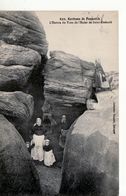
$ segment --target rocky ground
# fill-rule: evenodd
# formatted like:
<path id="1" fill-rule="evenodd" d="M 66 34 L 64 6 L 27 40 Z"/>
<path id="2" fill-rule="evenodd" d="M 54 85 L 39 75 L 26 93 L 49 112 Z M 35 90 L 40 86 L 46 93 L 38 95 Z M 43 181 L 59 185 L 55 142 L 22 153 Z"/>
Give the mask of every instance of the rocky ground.
<path id="1" fill-rule="evenodd" d="M 61 181 L 61 169 L 57 167 L 53 167 L 49 168 L 42 165 L 36 165 L 37 170 L 40 178 L 40 182 L 41 188 L 43 191 L 43 195 L 48 196 L 54 196 L 59 194 L 60 187 Z"/>

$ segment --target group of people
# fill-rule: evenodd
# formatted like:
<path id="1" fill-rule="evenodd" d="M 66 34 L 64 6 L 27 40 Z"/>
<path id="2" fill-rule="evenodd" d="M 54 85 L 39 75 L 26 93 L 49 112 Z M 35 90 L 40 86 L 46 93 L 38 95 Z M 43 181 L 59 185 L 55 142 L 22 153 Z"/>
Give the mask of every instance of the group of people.
<path id="1" fill-rule="evenodd" d="M 32 138 L 30 142 L 31 143 L 26 142 L 27 147 L 29 151 L 31 154 L 32 159 L 36 162 L 42 163 L 46 166 L 48 167 L 53 166 L 56 161 L 56 159 L 54 153 L 53 146 L 52 148 L 51 142 L 48 138 L 48 136 L 47 132 L 51 131 L 51 122 L 49 118 L 44 119 L 46 126 L 43 126 L 43 124 L 41 118 L 37 118 L 36 121 L 37 122 L 33 125 Z M 66 116 L 64 114 L 61 119 L 61 124 L 60 128 L 59 145 L 63 148 L 64 148 L 66 140 L 67 133 L 68 133 L 66 120 Z"/>

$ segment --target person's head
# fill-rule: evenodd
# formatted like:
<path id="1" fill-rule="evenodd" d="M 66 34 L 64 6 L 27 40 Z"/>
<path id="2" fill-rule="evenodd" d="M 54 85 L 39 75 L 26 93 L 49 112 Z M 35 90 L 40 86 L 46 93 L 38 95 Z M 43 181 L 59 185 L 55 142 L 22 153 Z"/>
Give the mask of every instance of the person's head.
<path id="1" fill-rule="evenodd" d="M 41 124 L 42 123 L 41 118 L 38 118 L 36 119 L 36 123 L 39 127 Z"/>
<path id="2" fill-rule="evenodd" d="M 66 122 L 66 115 L 62 115 L 61 122 Z"/>
<path id="3" fill-rule="evenodd" d="M 50 140 L 48 139 L 45 140 L 45 144 L 47 147 L 50 143 Z"/>

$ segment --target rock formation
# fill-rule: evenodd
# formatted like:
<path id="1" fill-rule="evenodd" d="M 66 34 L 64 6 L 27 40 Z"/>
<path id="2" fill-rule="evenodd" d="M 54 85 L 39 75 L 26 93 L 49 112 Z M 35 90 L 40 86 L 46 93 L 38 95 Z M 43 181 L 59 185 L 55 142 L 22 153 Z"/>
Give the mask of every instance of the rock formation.
<path id="1" fill-rule="evenodd" d="M 43 96 L 42 89 L 42 81 L 43 83 L 42 73 L 41 73 L 45 63 L 48 44 L 47 43 L 44 30 L 37 17 L 33 13 L 29 12 L 0 12 L 0 77 L 0 90 L 3 91 L 12 92 L 11 96 L 13 103 L 18 101 L 19 107 L 17 107 L 17 111 L 21 105 L 22 108 L 22 100 L 17 99 L 17 101 L 14 100 L 15 92 L 13 91 L 22 91 L 33 96 L 35 104 L 34 105 L 34 110 L 30 116 L 30 118 L 26 113 L 24 116 L 16 117 L 22 121 L 22 117 L 23 117 L 25 122 L 31 119 L 33 113 L 33 118 L 34 118 L 41 113 L 41 109 Z M 2 110 L 2 114 L 9 113 L 9 117 L 15 117 L 16 110 L 13 116 L 10 110 L 7 112 L 5 107 L 3 112 Z M 26 104 L 28 103 L 28 99 L 30 98 L 29 102 L 31 105 L 31 110 L 33 110 L 33 101 L 31 102 L 31 97 L 26 95 L 27 97 Z M 27 130 L 32 128 L 28 124 L 24 123 L 25 126 L 21 129 Z M 10 101 L 10 94 L 6 94 L 7 96 L 6 100 Z M 23 98 L 25 95 L 24 94 L 20 95 Z M 1 93 L 1 97 L 4 95 Z M 12 95 L 14 92 L 14 96 Z M 21 104 L 19 103 L 21 100 Z"/>
<path id="2" fill-rule="evenodd" d="M 42 100 L 43 96 L 42 87 L 43 78 L 42 77 L 42 70 L 46 61 L 46 57 L 48 46 L 46 39 L 45 32 L 42 26 L 37 17 L 33 13 L 29 12 L 23 12 L 0 12 L 0 180 L 0 193 L 2 194 L 3 191 L 11 192 L 15 193 L 22 192 L 22 194 L 26 192 L 32 192 L 36 195 L 40 190 L 39 182 L 38 178 L 37 173 L 34 173 L 35 169 L 27 150 L 24 142 L 21 136 L 26 140 L 30 130 L 30 119 L 35 116 L 36 113 L 41 112 Z"/>
<path id="3" fill-rule="evenodd" d="M 109 82 L 111 90 L 117 89 L 119 86 L 119 73 L 114 71 L 110 71 L 112 72 L 107 72 L 106 75 L 107 79 Z"/>
<path id="4" fill-rule="evenodd" d="M 38 175 L 36 169 L 31 161 L 31 158 L 25 146 L 25 144 L 22 138 L 15 128 L 4 116 L 0 114 L 0 194 L 5 194 L 6 196 L 9 192 L 9 194 L 14 193 L 16 194 L 20 192 L 23 194 L 24 192 L 28 193 L 37 194 L 41 193 L 41 191 L 39 185 L 39 180 Z"/>
<path id="5" fill-rule="evenodd" d="M 0 12 L 0 39 L 4 41 L 9 44 L 22 46 L 26 48 L 30 48 L 42 55 L 46 55 L 48 46 L 46 39 L 45 32 L 43 27 L 40 23 L 38 19 L 34 14 L 35 13 L 21 11 L 15 12 L 16 11 L 12 11 L 10 12 Z"/>
<path id="6" fill-rule="evenodd" d="M 27 67 L 20 65 L 16 65 L 10 66 L 0 65 L 0 90 L 3 90 L 3 92 L 6 88 L 6 91 L 10 91 L 9 90 L 13 91 L 17 89 L 19 89 L 23 90 L 25 88 L 25 84 L 26 85 L 29 78 L 32 72 L 33 67 Z"/>
<path id="7" fill-rule="evenodd" d="M 0 64 L 3 65 L 9 66 L 13 65 L 17 65 L 32 66 L 39 65 L 41 62 L 41 57 L 39 53 L 31 49 L 20 46 L 10 45 L 12 44 L 6 44 L 6 43 L 2 41 L 0 44 Z"/>
<path id="8" fill-rule="evenodd" d="M 31 125 L 30 121 L 32 117 L 32 126 L 34 119 L 40 115 L 50 113 L 52 114 L 52 118 L 58 124 L 63 114 L 67 115 L 68 128 L 77 118 L 77 120 L 71 128 L 71 134 L 69 135 L 65 149 L 63 171 L 62 176 L 61 193 L 76 193 L 79 189 L 82 194 L 90 193 L 96 196 L 101 193 L 101 187 L 104 187 L 103 191 L 101 196 L 113 196 L 117 193 L 118 181 L 118 135 L 117 137 L 118 130 L 117 125 L 112 125 L 113 103 L 113 97 L 106 95 L 107 92 L 97 94 L 98 103 L 95 111 L 87 111 L 79 118 L 78 118 L 86 109 L 86 103 L 93 93 L 92 88 L 95 75 L 95 66 L 93 63 L 84 61 L 73 55 L 60 51 L 54 51 L 50 52 L 50 59 L 47 60 L 47 55 L 48 45 L 43 27 L 36 16 L 30 12 L 21 12 L 0 12 L 0 194 L 4 193 L 35 193 L 36 196 L 40 191 L 39 180 L 34 166 L 29 155 L 23 140 L 27 141 Z M 52 137 L 56 147 L 54 151 L 56 155 L 56 160 L 63 153 L 57 150 L 58 140 L 57 129 L 55 129 L 55 133 Z M 106 101 L 109 103 L 106 108 Z M 108 195 L 105 195 L 107 190 Z"/>
<path id="9" fill-rule="evenodd" d="M 77 195 L 81 195 L 108 196 L 117 196 L 118 194 L 118 149 L 118 99 L 118 95 L 117 90 L 113 91 L 109 91 L 101 92 L 97 93 L 98 103 L 94 103 L 95 110 L 87 110 L 84 114 L 79 117 L 75 123 L 71 126 L 71 130 L 69 135 L 67 141 L 64 153 L 64 158 L 62 176 L 61 193 L 67 193 Z"/>
<path id="10" fill-rule="evenodd" d="M 88 62 L 84 61 L 73 55 L 60 51 L 51 51 L 50 54 L 51 59 L 48 59 L 47 63 L 44 70 L 44 95 L 46 102 L 43 107 L 43 111 L 46 112 L 46 108 L 48 108 L 48 104 L 52 105 L 51 106 L 52 113 L 53 113 L 55 118 L 59 120 L 62 114 L 66 114 L 69 122 L 70 124 L 85 110 L 84 106 L 86 102 L 86 101 L 90 96 L 92 92 L 92 84 L 94 77 L 95 71 L 95 67 L 93 63 Z"/>
<path id="11" fill-rule="evenodd" d="M 6 115 L 4 116 L 9 116 L 17 119 L 21 122 L 30 120 L 33 114 L 34 104 L 33 97 L 31 95 L 27 94 L 24 93 L 19 91 L 11 92 L 6 92 L 0 91 L 0 113 Z"/>

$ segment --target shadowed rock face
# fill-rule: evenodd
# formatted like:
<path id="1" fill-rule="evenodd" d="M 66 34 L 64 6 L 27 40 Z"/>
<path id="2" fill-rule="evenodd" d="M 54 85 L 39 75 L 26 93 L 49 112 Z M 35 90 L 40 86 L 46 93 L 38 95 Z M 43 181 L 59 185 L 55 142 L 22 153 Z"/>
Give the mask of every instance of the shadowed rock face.
<path id="1" fill-rule="evenodd" d="M 78 195 L 79 194 L 85 195 L 106 196 L 118 196 L 118 104 L 117 100 L 118 94 L 117 92 L 106 92 L 97 93 L 98 104 L 95 105 L 95 110 L 88 110 L 81 116 L 77 120 L 71 127 L 71 132 L 68 137 L 65 149 L 64 156 L 63 170 L 62 174 L 61 193 L 66 193 Z M 115 130 L 113 127 L 113 111 L 115 114 Z M 115 103 L 115 106 L 112 104 Z M 115 107 L 115 109 L 112 108 Z"/>
<path id="2" fill-rule="evenodd" d="M 77 111 L 77 107 L 79 106 L 84 108 L 84 105 L 86 101 L 90 96 L 92 92 L 92 85 L 93 79 L 95 72 L 95 67 L 93 63 L 91 63 L 84 61 L 73 55 L 60 51 L 53 51 L 49 53 L 51 58 L 48 60 L 44 70 L 44 80 L 45 78 L 44 87 L 44 92 L 45 100 L 51 105 L 54 115 L 55 116 L 59 118 L 62 114 L 66 114 L 68 117 L 70 114 L 67 115 L 67 112 L 65 108 L 70 108 L 67 110 L 69 110 L 71 114 Z M 73 112 L 72 110 L 74 106 L 76 108 Z M 60 109 L 60 114 L 56 116 L 59 111 Z M 77 118 L 77 116 L 73 119 Z M 45 104 L 44 107 L 46 108 Z"/>
<path id="3" fill-rule="evenodd" d="M 18 46 L 7 44 L 3 42 L 0 42 L 0 64 L 3 65 L 9 66 L 14 65 L 18 65 L 31 66 L 40 65 L 41 61 L 41 57 L 39 53 L 31 49 L 20 46 Z"/>
<path id="4" fill-rule="evenodd" d="M 14 125 L 21 135 L 25 141 L 29 138 L 30 131 L 29 127 L 28 129 L 30 123 L 30 119 L 31 119 L 34 112 L 34 101 L 32 96 L 28 94 L 24 93 L 20 91 L 10 92 L 6 92 L 0 91 L 0 114 L 2 114 Z"/>
<path id="5" fill-rule="evenodd" d="M 31 95 L 27 94 L 24 93 L 19 91 L 13 92 L 6 92 L 0 91 L 0 113 L 17 119 L 21 121 L 19 122 L 27 121 L 31 118 L 33 114 L 34 104 L 33 97 Z"/>
<path id="6" fill-rule="evenodd" d="M 32 161 L 23 141 L 22 136 L 26 142 L 30 131 L 31 125 L 30 121 L 32 117 L 36 112 L 41 111 L 42 101 L 43 96 L 41 84 L 42 86 L 42 70 L 44 66 L 45 62 L 48 45 L 46 39 L 45 32 L 41 24 L 36 16 L 31 12 L 0 12 L 0 195 L 6 192 L 5 195 L 12 192 L 18 195 L 18 193 L 25 193 L 29 192 L 36 196 L 40 191 L 39 181 L 38 176 L 35 169 Z"/>
<path id="7" fill-rule="evenodd" d="M 23 130 L 25 131 L 31 129 L 30 124 L 28 122 L 32 116 L 38 116 L 41 112 L 41 107 L 43 103 L 43 98 L 42 85 L 43 81 L 42 74 L 42 70 L 46 61 L 46 55 L 48 46 L 44 29 L 42 25 L 37 18 L 34 13 L 30 12 L 0 12 L 0 91 L 11 92 L 11 97 L 13 100 L 13 104 L 19 102 L 15 112 L 14 111 L 15 104 L 12 110 L 6 111 L 7 106 L 5 102 L 4 113 L 1 108 L 2 114 L 7 115 L 7 118 L 13 122 L 19 130 L 20 128 L 20 122 L 17 126 L 17 118 L 21 122 L 22 128 L 20 131 L 20 134 Z M 24 108 L 24 103 L 22 106 L 22 101 L 20 98 L 15 100 L 15 91 L 22 91 L 33 96 L 34 102 L 34 111 L 33 108 L 33 100 L 30 107 L 32 111 L 30 116 Z M 27 99 L 31 99 L 27 94 Z M 7 94 L 8 102 L 10 99 Z M 25 100 L 26 102 L 26 106 L 29 101 Z M 25 95 L 20 95 L 23 97 Z M 0 95 L 3 96 L 3 94 Z"/>
<path id="8" fill-rule="evenodd" d="M 20 65 L 6 66 L 0 65 L 0 90 L 4 90 L 3 91 L 6 89 L 6 91 L 11 91 L 9 90 L 13 91 L 17 89 L 21 89 L 23 90 L 27 84 L 29 78 L 31 74 L 33 67 L 27 67 Z"/>
<path id="9" fill-rule="evenodd" d="M 24 142 L 22 138 L 13 125 L 2 115 L 0 115 L 0 194 L 7 193 L 12 194 L 10 193 L 15 193 L 15 194 L 19 192 L 24 193 L 37 193 L 35 194 L 40 193 L 39 180 L 38 175 L 36 171 L 36 169 L 31 161 L 31 158 L 27 150 Z"/>

